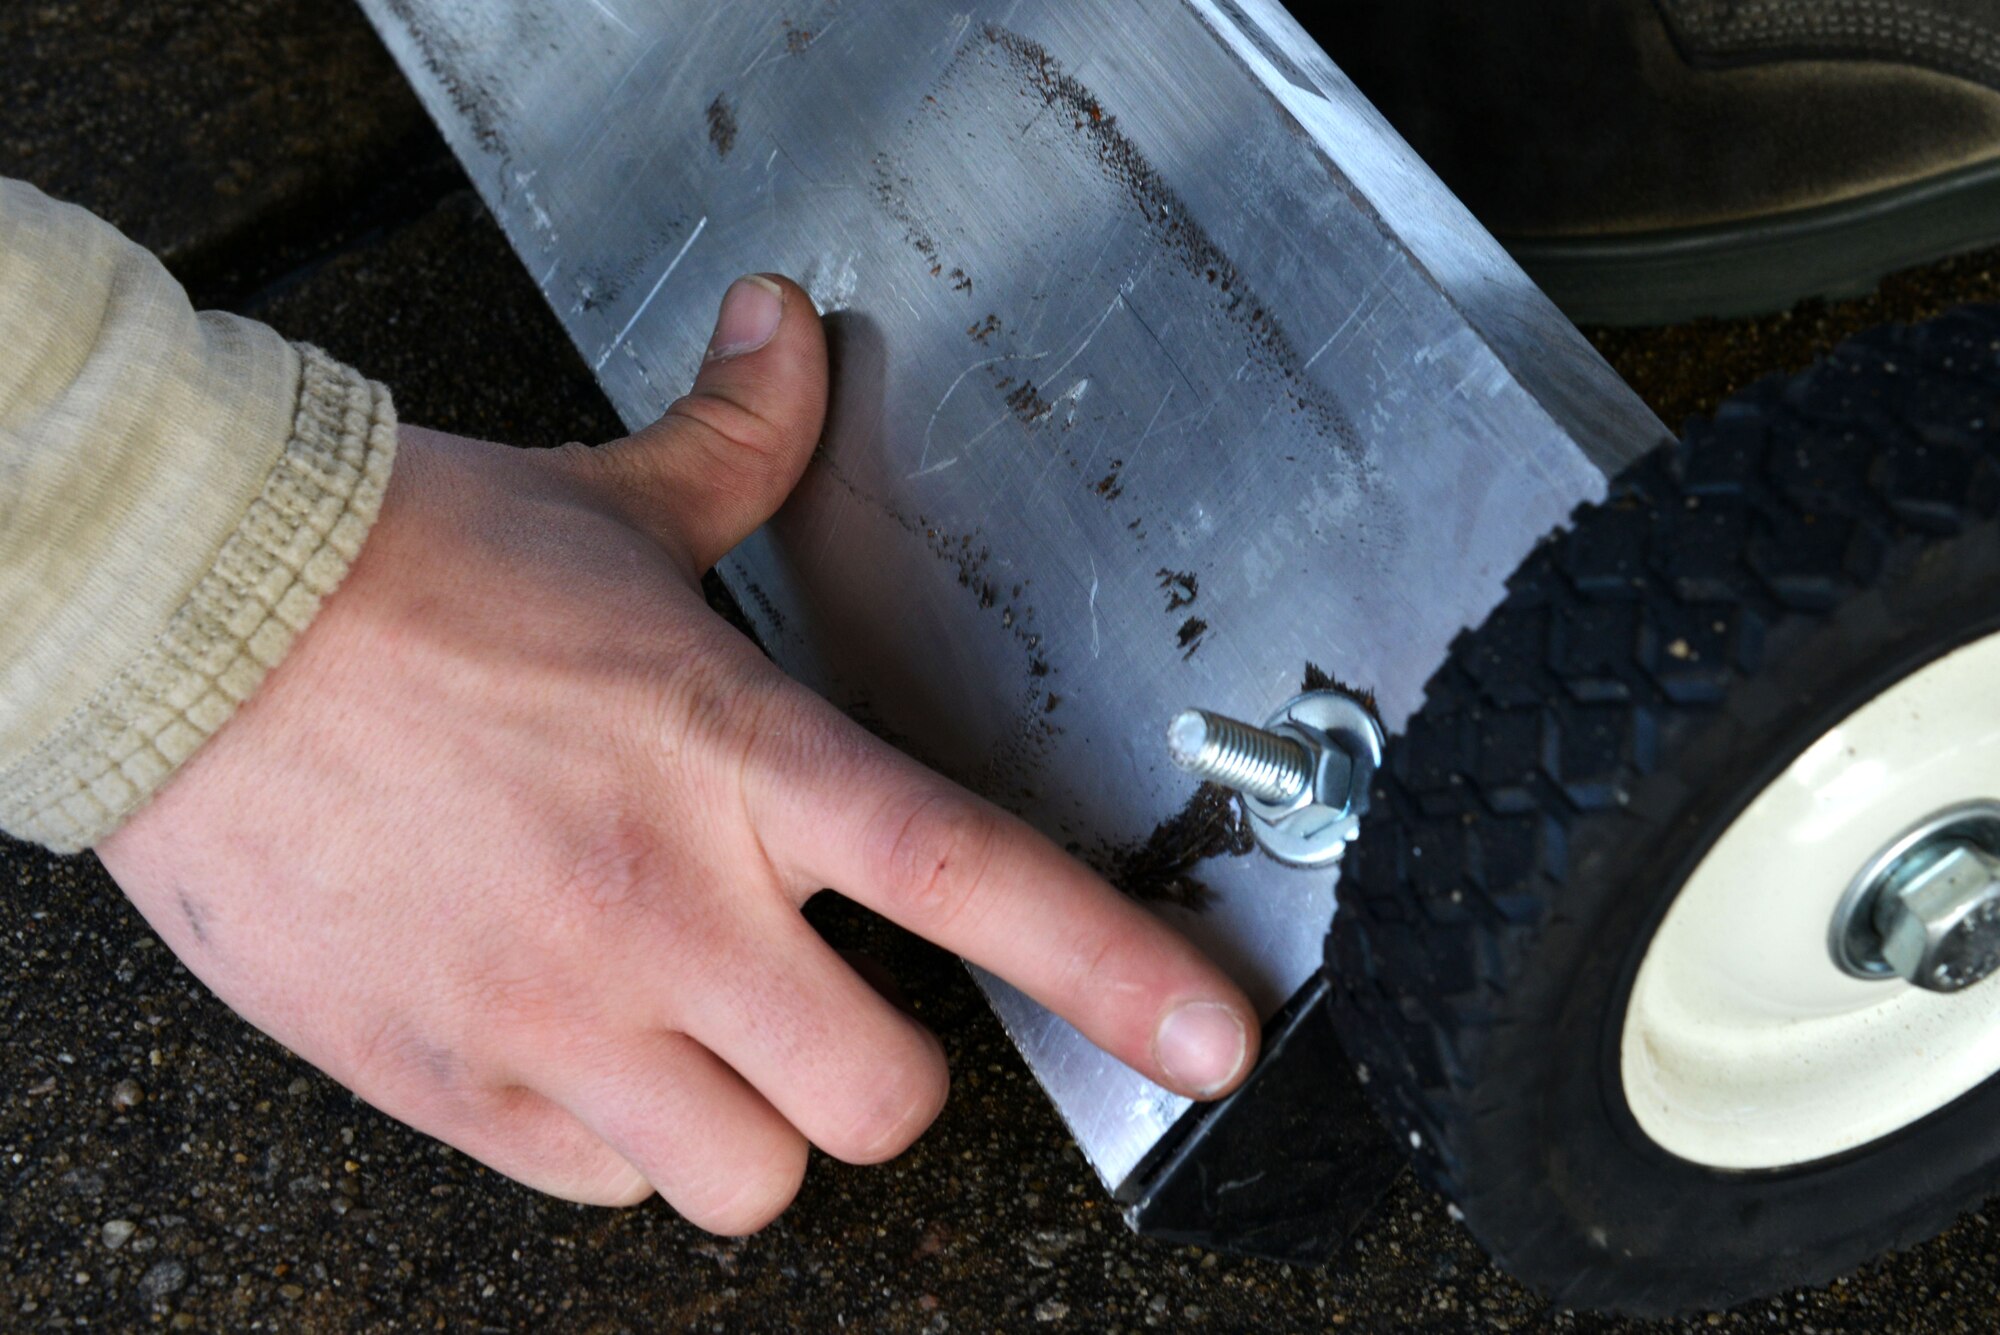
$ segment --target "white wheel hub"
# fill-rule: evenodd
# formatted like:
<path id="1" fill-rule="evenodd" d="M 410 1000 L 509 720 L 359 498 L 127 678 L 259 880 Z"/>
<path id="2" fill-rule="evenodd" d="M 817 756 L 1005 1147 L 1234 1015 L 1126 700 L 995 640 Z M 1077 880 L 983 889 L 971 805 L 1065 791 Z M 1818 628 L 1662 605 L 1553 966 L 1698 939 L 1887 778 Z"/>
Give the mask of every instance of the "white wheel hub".
<path id="1" fill-rule="evenodd" d="M 1621 1041 L 1621 1074 L 1628 1105 L 1644 1132 L 1671 1154 L 1715 1168 L 1756 1171 L 1810 1162 L 1866 1145 L 1939 1109 L 2000 1071 L 2000 980 L 1951 995 L 1922 990 L 1903 981 L 1855 978 L 1834 963 L 1828 928 L 1857 874 L 1938 812 L 2000 797 L 2000 636 L 1988 636 L 1908 676 L 1834 727 L 1757 796 L 1698 865 L 1648 945 L 1628 1004 Z"/>

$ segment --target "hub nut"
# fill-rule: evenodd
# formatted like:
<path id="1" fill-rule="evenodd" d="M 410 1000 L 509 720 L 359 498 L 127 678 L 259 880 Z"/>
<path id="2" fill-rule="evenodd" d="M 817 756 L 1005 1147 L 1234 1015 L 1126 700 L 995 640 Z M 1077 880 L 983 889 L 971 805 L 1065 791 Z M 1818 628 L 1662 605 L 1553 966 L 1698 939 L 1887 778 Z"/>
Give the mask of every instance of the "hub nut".
<path id="1" fill-rule="evenodd" d="M 1978 983 L 2000 969 L 2000 860 L 1969 841 L 1954 839 L 1941 842 L 1912 856 L 1878 891 L 1871 915 L 1880 940 L 1880 955 L 1895 973 L 1918 986 L 1935 991 L 1958 991 Z"/>

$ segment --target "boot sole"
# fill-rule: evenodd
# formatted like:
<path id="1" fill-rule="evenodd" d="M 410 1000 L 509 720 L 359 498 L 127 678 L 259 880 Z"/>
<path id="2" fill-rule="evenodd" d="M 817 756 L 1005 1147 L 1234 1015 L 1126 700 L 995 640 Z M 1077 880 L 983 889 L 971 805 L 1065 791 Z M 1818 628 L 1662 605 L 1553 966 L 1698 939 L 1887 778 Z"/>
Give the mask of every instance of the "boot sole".
<path id="1" fill-rule="evenodd" d="M 1888 274 L 2000 241 L 2000 158 L 1913 183 L 1838 203 L 1766 218 L 1694 228 L 1590 238 L 1501 238 L 1517 261 L 1569 317 L 1580 325 L 1636 326 L 1679 323 L 1699 318 L 1759 315 L 1785 309 L 1803 299 L 1865 296 Z"/>

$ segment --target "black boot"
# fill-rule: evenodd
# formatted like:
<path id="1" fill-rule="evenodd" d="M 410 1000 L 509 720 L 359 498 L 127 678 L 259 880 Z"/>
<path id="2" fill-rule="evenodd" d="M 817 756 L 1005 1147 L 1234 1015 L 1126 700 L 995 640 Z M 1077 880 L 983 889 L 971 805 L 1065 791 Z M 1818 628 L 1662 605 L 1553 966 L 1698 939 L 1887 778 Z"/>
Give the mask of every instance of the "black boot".
<path id="1" fill-rule="evenodd" d="M 1852 295 L 1870 289 L 1883 274 L 2000 240 L 2000 0 L 1295 0 L 1292 8 L 1337 62 L 1567 312 L 1581 323 L 1658 323 L 1780 309 L 1803 297 Z"/>

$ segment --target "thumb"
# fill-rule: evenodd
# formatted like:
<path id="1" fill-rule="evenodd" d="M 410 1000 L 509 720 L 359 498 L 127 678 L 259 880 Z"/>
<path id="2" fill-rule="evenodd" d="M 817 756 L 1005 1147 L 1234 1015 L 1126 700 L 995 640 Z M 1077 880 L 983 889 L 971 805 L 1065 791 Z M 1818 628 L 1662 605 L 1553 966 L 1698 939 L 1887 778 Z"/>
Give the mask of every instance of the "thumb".
<path id="1" fill-rule="evenodd" d="M 689 394 L 671 406 L 658 422 L 606 450 L 615 469 L 660 537 L 688 555 L 696 572 L 706 570 L 777 511 L 797 483 L 820 437 L 829 393 L 825 330 L 807 292 L 787 279 L 756 274 L 737 280 L 726 293 L 704 363 Z"/>

